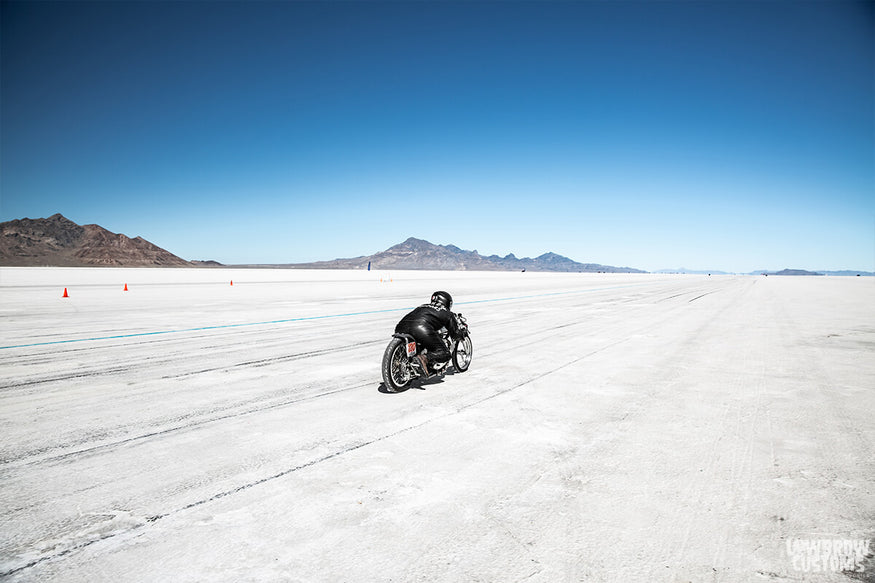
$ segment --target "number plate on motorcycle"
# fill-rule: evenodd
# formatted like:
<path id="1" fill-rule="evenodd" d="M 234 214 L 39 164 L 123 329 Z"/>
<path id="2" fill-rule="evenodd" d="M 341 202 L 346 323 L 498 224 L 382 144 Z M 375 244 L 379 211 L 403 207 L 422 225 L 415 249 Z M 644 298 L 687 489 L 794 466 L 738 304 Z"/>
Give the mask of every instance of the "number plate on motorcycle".
<path id="1" fill-rule="evenodd" d="M 416 342 L 409 342 L 406 344 L 406 348 L 407 356 L 410 357 L 414 356 L 416 353 Z"/>

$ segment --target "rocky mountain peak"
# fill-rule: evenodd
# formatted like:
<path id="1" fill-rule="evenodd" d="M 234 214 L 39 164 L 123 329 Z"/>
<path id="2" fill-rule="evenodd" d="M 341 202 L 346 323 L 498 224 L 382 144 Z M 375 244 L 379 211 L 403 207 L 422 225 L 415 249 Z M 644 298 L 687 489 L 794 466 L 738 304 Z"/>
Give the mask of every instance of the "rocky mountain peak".
<path id="1" fill-rule="evenodd" d="M 427 270 L 539 271 L 594 272 L 642 272 L 635 269 L 594 264 L 582 264 L 552 252 L 546 253 L 534 259 L 528 258 L 518 259 L 512 252 L 502 258 L 495 255 L 484 257 L 475 250 L 471 251 L 462 249 L 454 245 L 438 245 L 422 239 L 411 237 L 405 241 L 373 255 L 354 258 L 295 265 L 295 267 L 341 269 L 364 269 L 371 265 L 372 269 Z"/>
<path id="2" fill-rule="evenodd" d="M 14 266 L 44 265 L 73 267 L 80 266 L 188 266 L 190 263 L 140 237 L 131 239 L 124 235 L 113 233 L 96 224 L 80 225 L 57 213 L 47 218 L 33 219 L 26 218 L 0 223 L 0 264 Z"/>

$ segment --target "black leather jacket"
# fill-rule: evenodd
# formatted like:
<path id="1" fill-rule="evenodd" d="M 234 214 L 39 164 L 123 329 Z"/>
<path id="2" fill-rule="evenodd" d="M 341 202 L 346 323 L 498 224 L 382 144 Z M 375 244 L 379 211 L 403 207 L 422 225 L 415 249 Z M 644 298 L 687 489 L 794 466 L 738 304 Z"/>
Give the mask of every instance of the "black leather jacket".
<path id="1" fill-rule="evenodd" d="M 451 311 L 444 308 L 437 308 L 429 303 L 416 308 L 402 318 L 396 326 L 395 333 L 410 333 L 414 329 L 424 329 L 435 332 L 445 326 L 454 339 L 459 337 L 460 332 L 455 316 Z"/>

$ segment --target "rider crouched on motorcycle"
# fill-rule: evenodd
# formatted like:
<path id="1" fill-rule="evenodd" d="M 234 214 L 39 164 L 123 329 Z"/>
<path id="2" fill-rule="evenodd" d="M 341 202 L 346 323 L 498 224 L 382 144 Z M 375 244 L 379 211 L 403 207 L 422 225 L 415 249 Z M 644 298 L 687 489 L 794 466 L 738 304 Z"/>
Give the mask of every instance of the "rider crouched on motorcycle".
<path id="1" fill-rule="evenodd" d="M 450 311 L 453 303 L 451 295 L 444 291 L 437 291 L 432 294 L 430 303 L 419 306 L 402 318 L 396 326 L 395 333 L 411 334 L 420 346 L 427 350 L 427 355 L 421 353 L 417 355 L 424 371 L 428 377 L 443 369 L 452 356 L 437 332 L 442 328 L 446 328 L 454 339 L 459 339 L 460 331 L 454 314 Z"/>

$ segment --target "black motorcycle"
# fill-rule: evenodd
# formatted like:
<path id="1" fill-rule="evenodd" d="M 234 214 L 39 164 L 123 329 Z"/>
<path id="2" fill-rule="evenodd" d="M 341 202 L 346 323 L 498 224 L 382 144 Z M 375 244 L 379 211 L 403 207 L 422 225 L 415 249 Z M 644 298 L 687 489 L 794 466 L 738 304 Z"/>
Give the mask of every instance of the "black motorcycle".
<path id="1" fill-rule="evenodd" d="M 423 351 L 427 354 L 427 350 L 421 348 L 412 335 L 401 333 L 395 333 L 384 353 L 381 367 L 383 379 L 387 392 L 398 392 L 408 388 L 414 379 L 427 377 L 428 373 L 424 371 L 420 359 L 415 357 Z M 473 356 L 473 348 L 466 320 L 461 314 L 454 314 L 460 331 L 459 338 L 454 340 L 446 328 L 441 328 L 438 333 L 452 356 L 452 364 L 456 372 L 464 372 L 468 370 Z M 442 368 L 449 363 L 441 363 Z M 441 374 L 446 371 L 440 370 Z"/>

